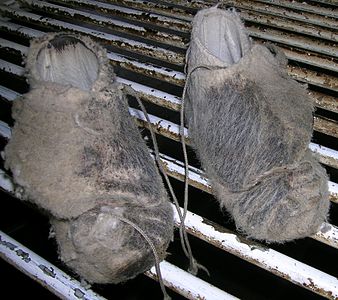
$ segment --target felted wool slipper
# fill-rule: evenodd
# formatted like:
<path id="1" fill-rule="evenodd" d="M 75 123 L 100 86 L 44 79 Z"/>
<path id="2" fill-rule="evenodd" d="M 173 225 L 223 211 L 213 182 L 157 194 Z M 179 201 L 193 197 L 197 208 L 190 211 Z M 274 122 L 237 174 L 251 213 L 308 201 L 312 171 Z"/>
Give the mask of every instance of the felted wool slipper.
<path id="1" fill-rule="evenodd" d="M 109 64 L 105 50 L 88 38 L 66 33 L 53 33 L 34 40 L 30 47 L 26 65 L 31 90 L 20 99 L 16 100 L 13 106 L 13 115 L 15 122 L 11 140 L 5 149 L 6 167 L 11 169 L 15 181 L 22 189 L 22 197 L 34 203 L 49 213 L 54 234 L 59 247 L 60 258 L 72 269 L 87 281 L 98 283 L 117 283 L 131 278 L 151 268 L 155 264 L 154 253 L 161 259 L 165 257 L 167 247 L 173 235 L 173 212 L 163 184 L 145 143 L 128 111 L 127 100 L 122 88 L 116 81 L 113 71 Z"/>
<path id="2" fill-rule="evenodd" d="M 236 12 L 213 7 L 198 12 L 193 20 L 190 46 L 188 50 L 186 65 L 187 69 L 187 81 L 183 97 L 185 101 L 184 110 L 190 138 L 204 169 L 211 182 L 214 192 L 220 203 L 234 218 L 237 228 L 250 237 L 271 242 L 281 242 L 313 235 L 327 217 L 329 207 L 327 175 L 308 149 L 312 133 L 313 115 L 313 102 L 308 96 L 305 88 L 288 77 L 286 70 L 287 59 L 277 47 L 253 44 L 247 34 Z"/>

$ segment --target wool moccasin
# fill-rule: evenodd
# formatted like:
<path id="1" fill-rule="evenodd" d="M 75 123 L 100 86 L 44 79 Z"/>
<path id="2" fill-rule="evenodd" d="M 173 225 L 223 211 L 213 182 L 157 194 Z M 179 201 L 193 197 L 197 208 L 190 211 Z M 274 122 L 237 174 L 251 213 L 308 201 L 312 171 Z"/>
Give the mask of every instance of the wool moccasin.
<path id="1" fill-rule="evenodd" d="M 12 171 L 14 180 L 21 188 L 21 197 L 32 202 L 49 214 L 52 227 L 59 249 L 60 258 L 73 270 L 88 282 L 103 283 L 117 283 L 131 278 L 151 268 L 155 262 L 153 252 L 149 244 L 140 231 L 151 241 L 160 259 L 165 257 L 167 247 L 173 235 L 173 212 L 160 176 L 134 121 L 129 114 L 127 100 L 122 87 L 117 81 L 104 49 L 87 37 L 64 33 L 51 33 L 32 41 L 28 54 L 26 66 L 31 90 L 13 103 L 13 115 L 15 122 L 11 139 L 5 150 L 6 166 Z"/>
<path id="2" fill-rule="evenodd" d="M 193 20 L 191 39 L 186 62 L 187 78 L 185 94 L 185 116 L 192 144 L 212 185 L 214 193 L 220 203 L 233 217 L 238 229 L 249 237 L 270 242 L 282 242 L 313 235 L 327 218 L 329 207 L 328 186 L 327 175 L 308 148 L 312 133 L 314 103 L 307 94 L 306 88 L 288 77 L 286 69 L 287 59 L 279 49 L 271 45 L 265 46 L 252 43 L 237 13 L 213 7 L 198 12 Z"/>

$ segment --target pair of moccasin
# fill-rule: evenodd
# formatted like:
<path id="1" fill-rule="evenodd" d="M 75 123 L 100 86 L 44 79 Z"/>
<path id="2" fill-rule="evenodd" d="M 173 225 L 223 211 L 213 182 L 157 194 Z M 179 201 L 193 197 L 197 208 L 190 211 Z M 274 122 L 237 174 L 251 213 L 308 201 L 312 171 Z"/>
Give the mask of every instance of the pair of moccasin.
<path id="1" fill-rule="evenodd" d="M 117 82 L 104 50 L 87 37 L 64 33 L 53 33 L 34 40 L 31 45 L 26 64 L 31 90 L 13 104 L 14 127 L 11 140 L 5 149 L 6 167 L 12 171 L 14 180 L 21 188 L 22 197 L 35 203 L 50 215 L 50 220 L 59 248 L 60 258 L 72 269 L 89 282 L 104 283 L 116 283 L 127 280 L 149 269 L 154 263 L 153 253 L 144 237 L 131 224 L 135 224 L 152 240 L 160 259 L 164 258 L 173 233 L 173 212 L 159 174 L 143 140 L 128 112 L 128 105 L 123 89 Z M 194 19 L 187 63 L 187 78 L 184 111 L 192 143 L 211 182 L 216 197 L 233 217 L 239 230 L 250 237 L 271 242 L 282 242 L 314 234 L 327 216 L 329 206 L 326 173 L 307 149 L 312 133 L 313 102 L 308 98 L 305 89 L 286 75 L 286 58 L 279 50 L 271 46 L 254 45 L 249 38 L 237 14 L 213 7 L 199 12 Z"/>

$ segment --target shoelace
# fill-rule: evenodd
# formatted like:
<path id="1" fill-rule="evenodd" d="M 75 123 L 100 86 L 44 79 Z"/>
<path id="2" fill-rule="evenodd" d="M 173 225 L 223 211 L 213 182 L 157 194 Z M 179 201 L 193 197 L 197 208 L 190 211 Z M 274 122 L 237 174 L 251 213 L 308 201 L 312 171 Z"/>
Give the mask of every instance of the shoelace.
<path id="1" fill-rule="evenodd" d="M 122 85 L 125 92 L 136 99 L 149 125 L 149 129 L 154 149 L 155 160 L 160 171 L 163 175 L 172 198 L 180 220 L 179 232 L 180 236 L 181 246 L 185 255 L 189 260 L 189 272 L 194 275 L 198 274 L 198 269 L 202 269 L 209 275 L 208 270 L 203 266 L 197 262 L 193 256 L 187 232 L 184 225 L 187 212 L 188 202 L 188 192 L 187 194 L 188 186 L 188 161 L 184 138 L 184 134 L 181 134 L 182 142 L 184 146 L 185 174 L 185 189 L 183 213 L 182 213 L 176 196 L 167 174 L 163 166 L 163 163 L 160 157 L 157 140 L 154 132 L 151 126 L 151 122 L 148 114 L 140 98 L 132 88 L 126 85 Z M 131 226 L 141 234 L 149 245 L 154 255 L 156 272 L 161 289 L 165 300 L 171 299 L 167 293 L 164 284 L 163 278 L 161 273 L 159 257 L 155 246 L 145 232 L 139 227 L 128 219 L 114 215 L 115 217 Z M 82 125 L 77 114 L 73 116 L 76 124 L 89 134 L 96 135 L 102 134 Z M 182 121 L 183 112 L 181 112 L 181 123 Z"/>
<path id="2" fill-rule="evenodd" d="M 187 204 L 184 205 L 184 209 L 183 216 L 177 199 L 177 198 L 171 184 L 168 176 L 163 166 L 163 164 L 159 154 L 159 150 L 157 140 L 154 132 L 151 126 L 151 122 L 148 114 L 142 102 L 139 97 L 131 87 L 125 85 L 126 92 L 130 95 L 134 97 L 137 101 L 149 125 L 149 130 L 151 135 L 152 141 L 154 148 L 155 160 L 161 173 L 162 173 L 164 177 L 172 198 L 180 220 L 179 232 L 180 236 L 181 246 L 185 255 L 189 260 L 190 265 L 188 270 L 191 274 L 196 275 L 199 267 L 205 268 L 198 264 L 196 260 L 193 256 L 190 244 L 186 230 L 184 224 L 186 213 L 187 208 Z"/>
<path id="3" fill-rule="evenodd" d="M 171 300 L 171 297 L 167 294 L 162 275 L 160 268 L 160 262 L 158 254 L 156 249 L 153 243 L 146 233 L 137 225 L 128 219 L 117 215 L 116 214 L 112 214 L 115 218 L 131 226 L 132 227 L 143 237 L 150 247 L 153 253 L 153 255 L 155 259 L 155 266 L 156 272 L 160 286 L 161 289 L 163 294 L 163 300 Z"/>

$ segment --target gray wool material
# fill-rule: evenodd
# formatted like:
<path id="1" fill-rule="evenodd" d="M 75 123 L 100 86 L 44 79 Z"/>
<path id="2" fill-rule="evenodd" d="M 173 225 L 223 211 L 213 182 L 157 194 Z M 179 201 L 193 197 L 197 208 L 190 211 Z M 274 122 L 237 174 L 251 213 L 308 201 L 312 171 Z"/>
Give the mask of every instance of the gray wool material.
<path id="1" fill-rule="evenodd" d="M 252 238 L 269 242 L 283 242 L 312 235 L 318 231 L 321 225 L 327 218 L 329 206 L 327 175 L 308 148 L 312 133 L 314 104 L 308 95 L 305 87 L 288 77 L 286 69 L 287 60 L 279 49 L 271 45 L 266 46 L 252 44 L 236 12 L 222 10 L 214 7 L 198 12 L 194 19 L 190 45 L 186 61 L 188 71 L 185 99 L 185 116 L 193 146 L 212 185 L 214 193 L 222 206 L 232 215 L 239 231 Z"/>
<path id="2" fill-rule="evenodd" d="M 114 73 L 109 63 L 104 49 L 87 37 L 64 33 L 51 33 L 32 41 L 27 59 L 26 67 L 31 90 L 13 103 L 13 116 L 15 120 L 12 137 L 5 150 L 6 167 L 12 171 L 14 180 L 21 188 L 23 198 L 36 204 L 50 215 L 52 228 L 58 245 L 61 260 L 83 278 L 90 282 L 101 283 L 116 283 L 125 281 L 151 268 L 155 261 L 151 247 L 140 233 L 121 219 L 126 219 L 140 227 L 152 242 L 160 259 L 165 257 L 167 247 L 173 235 L 173 212 L 160 176 L 134 121 L 129 114 L 127 100 L 122 87 L 116 81 Z"/>

